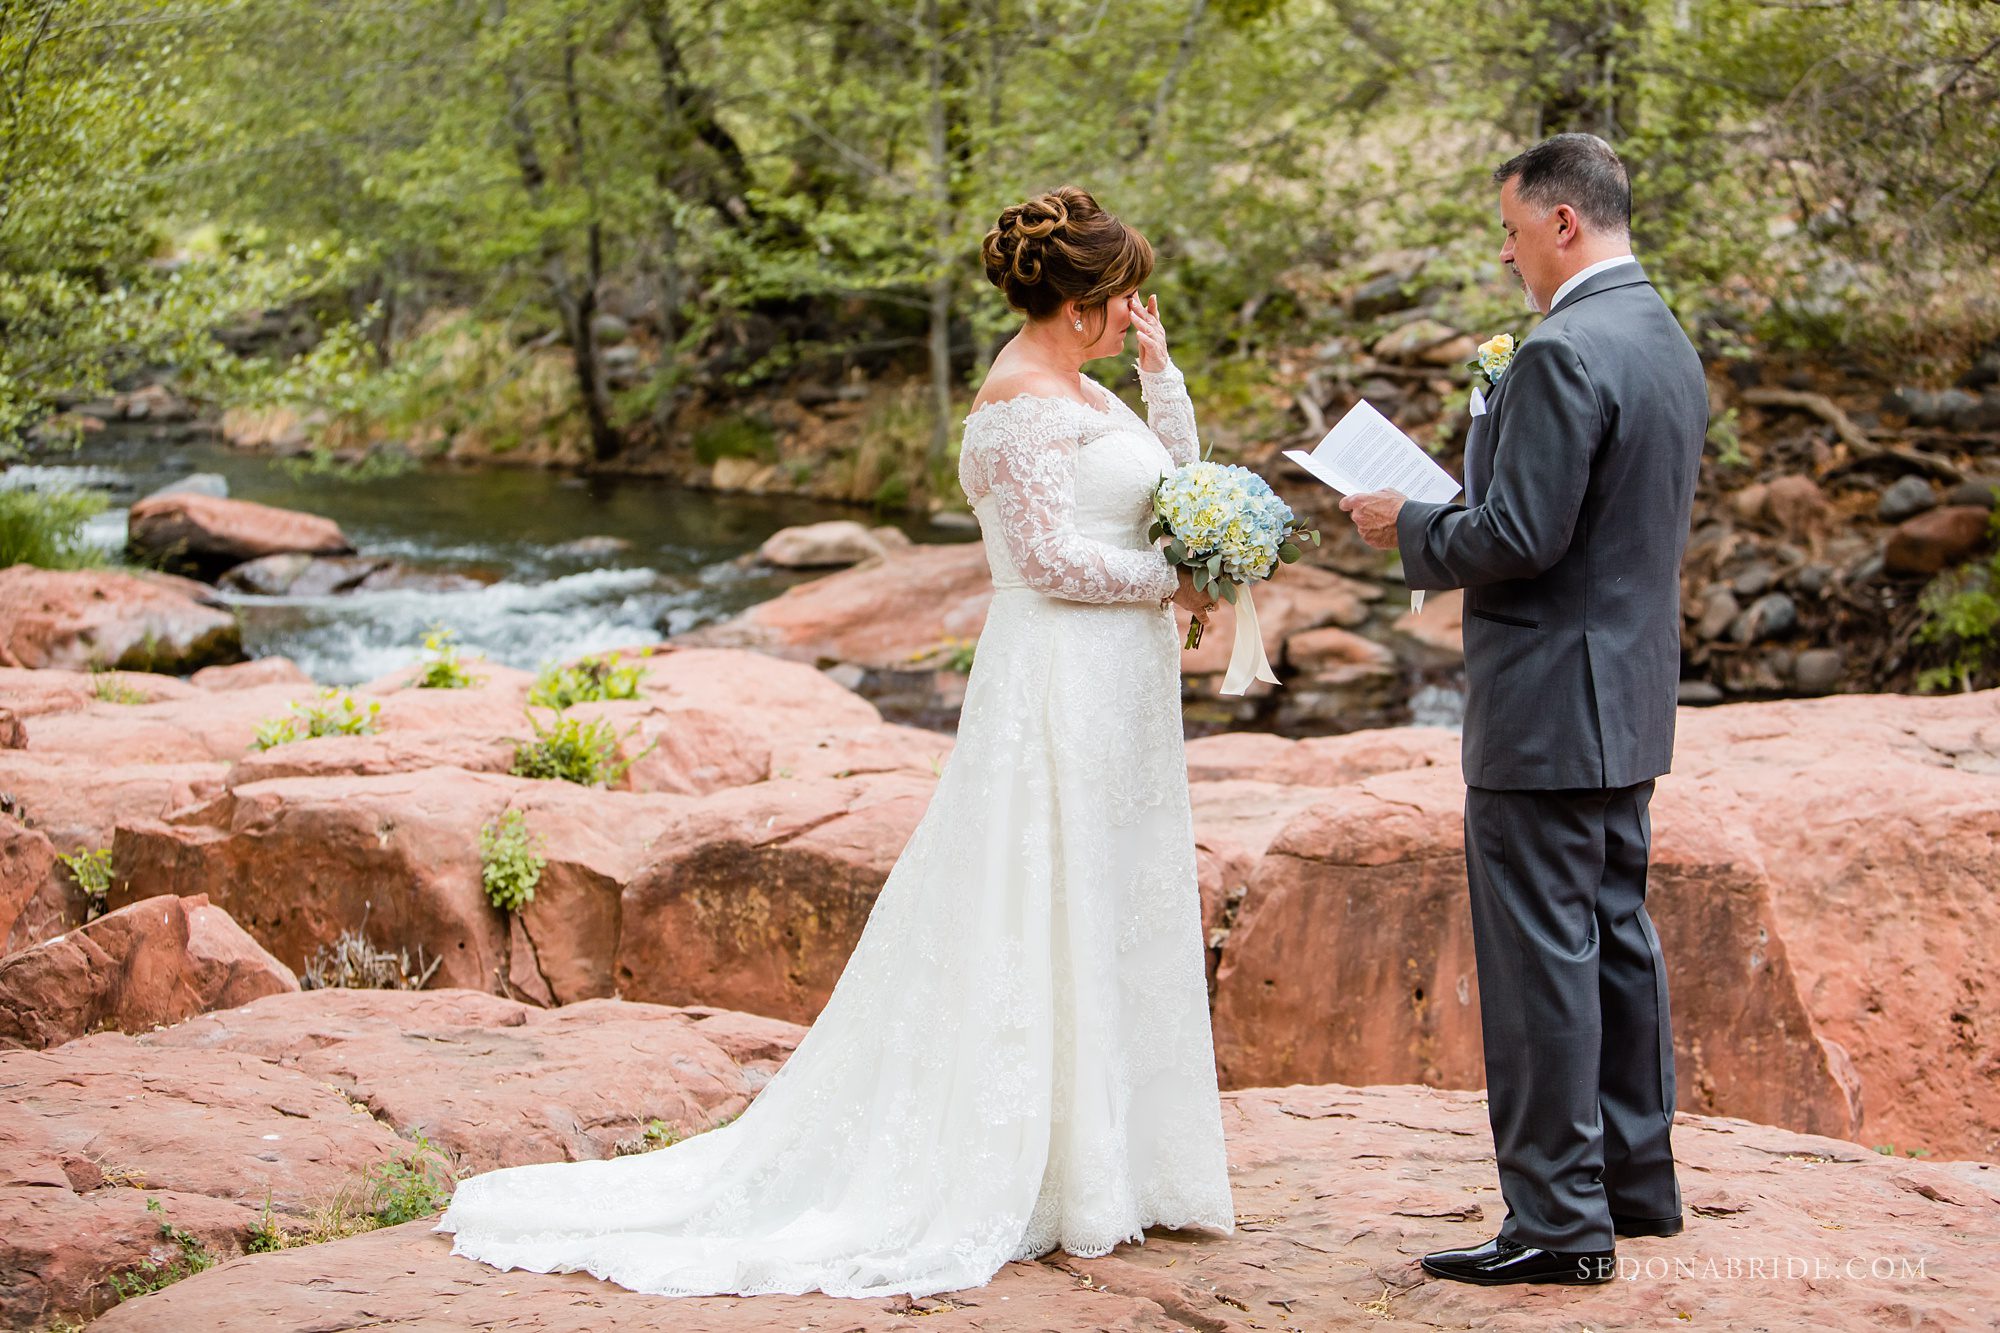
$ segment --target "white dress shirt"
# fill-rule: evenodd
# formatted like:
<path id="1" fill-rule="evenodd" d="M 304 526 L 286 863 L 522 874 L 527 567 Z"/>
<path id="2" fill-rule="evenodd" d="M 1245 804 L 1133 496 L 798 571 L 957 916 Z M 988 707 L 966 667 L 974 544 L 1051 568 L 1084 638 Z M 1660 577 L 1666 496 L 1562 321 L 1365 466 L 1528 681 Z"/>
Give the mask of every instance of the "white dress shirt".
<path id="1" fill-rule="evenodd" d="M 1621 265 L 1637 263 L 1636 257 L 1628 254 L 1599 261 L 1578 272 L 1559 287 L 1549 307 L 1551 315 L 1559 307 L 1567 295 L 1589 278 L 1599 273 Z"/>

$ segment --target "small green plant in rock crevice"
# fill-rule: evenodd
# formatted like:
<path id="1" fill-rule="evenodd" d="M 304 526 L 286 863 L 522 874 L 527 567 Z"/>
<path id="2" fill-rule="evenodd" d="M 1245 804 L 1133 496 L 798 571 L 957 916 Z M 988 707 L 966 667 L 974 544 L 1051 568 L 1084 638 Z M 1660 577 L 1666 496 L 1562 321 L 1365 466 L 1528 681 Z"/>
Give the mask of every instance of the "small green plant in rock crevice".
<path id="1" fill-rule="evenodd" d="M 418 1133 L 409 1148 L 396 1158 L 373 1167 L 369 1173 L 375 1217 L 382 1227 L 394 1226 L 443 1211 L 463 1173 L 442 1149 Z"/>
<path id="2" fill-rule="evenodd" d="M 455 631 L 441 626 L 434 626 L 423 640 L 424 659 L 422 671 L 415 682 L 417 688 L 434 689 L 461 689 L 473 687 L 481 683 L 482 678 L 472 675 L 460 661 Z"/>
<path id="3" fill-rule="evenodd" d="M 93 920 L 108 909 L 108 896 L 113 877 L 112 853 L 110 848 L 91 849 L 79 844 L 74 853 L 57 853 L 57 857 L 69 871 L 73 880 L 86 897 L 85 921 Z"/>
<path id="4" fill-rule="evenodd" d="M 274 1252 L 288 1248 L 292 1243 L 292 1238 L 277 1222 L 274 1215 L 271 1197 L 268 1192 L 258 1221 L 252 1227 L 244 1245 L 245 1253 L 250 1254 Z"/>
<path id="5" fill-rule="evenodd" d="M 684 1137 L 675 1127 L 656 1117 L 648 1121 L 638 1134 L 614 1143 L 611 1154 L 615 1157 L 646 1153 L 669 1147 L 684 1141 Z M 736 1119 L 736 1114 L 721 1117 L 704 1128 L 697 1128 L 693 1133 L 697 1135 L 725 1127 Z"/>
<path id="6" fill-rule="evenodd" d="M 98 701 L 126 705 L 138 705 L 148 702 L 148 696 L 143 692 L 125 683 L 115 671 L 100 670 L 93 672 L 92 688 L 93 696 Z"/>
<path id="7" fill-rule="evenodd" d="M 544 839 L 528 830 L 524 812 L 510 809 L 483 825 L 479 834 L 483 884 L 488 899 L 494 906 L 507 911 L 521 911 L 532 899 L 547 859 L 541 854 Z"/>
<path id="8" fill-rule="evenodd" d="M 144 1205 L 148 1211 L 159 1215 L 159 1235 L 179 1248 L 179 1256 L 166 1260 L 148 1260 L 125 1273 L 112 1275 L 109 1282 L 121 1301 L 158 1291 L 187 1277 L 213 1267 L 217 1261 L 197 1236 L 172 1224 L 166 1216 L 163 1204 L 157 1199 L 149 1198 Z"/>
<path id="9" fill-rule="evenodd" d="M 531 739 L 517 741 L 511 772 L 517 776 L 548 780 L 563 780 L 586 786 L 608 787 L 618 782 L 631 767 L 655 747 L 653 742 L 631 758 L 621 758 L 621 742 L 638 734 L 637 724 L 622 739 L 609 721 L 602 718 L 588 723 L 560 714 L 546 727 L 531 713 L 527 714 L 536 735 Z"/>
<path id="10" fill-rule="evenodd" d="M 379 701 L 372 701 L 362 709 L 350 694 L 335 689 L 326 691 L 316 700 L 309 703 L 294 702 L 290 705 L 292 716 L 269 720 L 257 726 L 254 743 L 256 749 L 264 750 L 295 741 L 334 735 L 367 735 L 376 732 L 380 707 Z"/>
<path id="11" fill-rule="evenodd" d="M 621 665 L 619 654 L 613 653 L 602 657 L 585 657 L 568 666 L 549 664 L 541 669 L 527 699 L 528 704 L 560 711 L 578 703 L 640 699 L 644 669 L 637 665 Z"/>

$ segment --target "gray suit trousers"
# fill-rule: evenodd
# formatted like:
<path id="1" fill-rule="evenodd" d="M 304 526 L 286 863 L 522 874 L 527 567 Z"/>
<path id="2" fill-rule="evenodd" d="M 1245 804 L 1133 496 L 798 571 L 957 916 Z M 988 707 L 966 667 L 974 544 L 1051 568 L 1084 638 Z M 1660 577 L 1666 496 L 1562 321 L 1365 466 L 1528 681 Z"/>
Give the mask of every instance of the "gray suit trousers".
<path id="1" fill-rule="evenodd" d="M 1652 781 L 1624 788 L 1556 791 L 1468 789 L 1466 852 L 1479 983 L 1490 1116 L 1507 1215 L 1499 1234 L 1523 1244 L 1567 1252 L 1613 1249 L 1612 1216 L 1649 1220 L 1677 1216 L 1681 1210 L 1670 1140 L 1675 1095 L 1666 975 L 1656 932 L 1645 908 Z"/>

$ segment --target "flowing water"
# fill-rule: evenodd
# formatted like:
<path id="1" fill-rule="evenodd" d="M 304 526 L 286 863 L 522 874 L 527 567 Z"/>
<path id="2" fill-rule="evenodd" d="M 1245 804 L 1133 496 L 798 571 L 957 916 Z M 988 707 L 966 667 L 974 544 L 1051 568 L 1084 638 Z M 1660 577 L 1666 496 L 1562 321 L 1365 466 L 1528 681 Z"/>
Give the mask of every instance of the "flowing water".
<path id="1" fill-rule="evenodd" d="M 415 660 L 427 629 L 440 624 L 456 630 L 463 650 L 526 669 L 606 648 L 653 640 L 735 614 L 807 577 L 739 562 L 781 527 L 831 518 L 864 518 L 852 509 L 785 497 L 746 497 L 691 492 L 651 478 L 580 478 L 538 469 L 426 468 L 364 481 L 313 475 L 263 456 L 241 454 L 207 441 L 165 445 L 149 432 L 113 427 L 77 451 L 4 473 L 6 485 L 73 485 L 110 491 L 113 507 L 92 523 L 91 536 L 108 549 L 122 548 L 129 502 L 191 473 L 220 473 L 232 497 L 329 516 L 364 556 L 387 556 L 414 570 L 468 575 L 482 584 L 473 589 L 365 591 L 318 597 L 225 596 L 241 613 L 246 651 L 252 656 L 287 655 L 322 683 L 350 684 L 377 677 Z M 917 517 L 900 524 L 918 541 L 963 540 Z M 582 538 L 613 538 L 616 549 L 570 552 L 563 547 Z"/>

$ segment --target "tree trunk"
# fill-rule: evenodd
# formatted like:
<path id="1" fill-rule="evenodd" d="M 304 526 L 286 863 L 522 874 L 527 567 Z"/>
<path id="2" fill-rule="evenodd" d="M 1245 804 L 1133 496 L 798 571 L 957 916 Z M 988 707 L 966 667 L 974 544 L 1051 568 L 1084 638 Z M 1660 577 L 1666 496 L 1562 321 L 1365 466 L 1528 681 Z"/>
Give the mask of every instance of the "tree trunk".
<path id="1" fill-rule="evenodd" d="M 1546 85 L 1537 113 L 1537 136 L 1576 131 L 1592 133 L 1613 142 L 1635 128 L 1630 77 L 1624 69 L 1632 53 L 1639 16 L 1622 0 L 1596 0 L 1579 13 L 1567 10 L 1549 19 L 1546 42 L 1537 54 L 1544 71 L 1553 71 L 1554 83 Z"/>
<path id="2" fill-rule="evenodd" d="M 712 92 L 692 85 L 665 0 L 640 0 L 638 10 L 654 52 L 661 82 L 661 101 L 666 123 L 668 160 L 678 161 L 680 169 L 669 177 L 676 191 L 707 201 L 730 226 L 746 231 L 760 220 L 747 198 L 751 172 L 745 152 L 735 138 L 717 119 Z M 687 150 L 696 141 L 706 146 L 716 159 L 717 169 L 700 173 L 687 158 Z"/>
<path id="3" fill-rule="evenodd" d="M 924 490 L 928 491 L 928 477 L 937 473 L 949 454 L 952 421 L 952 375 L 950 333 L 954 288 L 952 193 L 949 113 L 946 103 L 945 49 L 938 0 L 924 0 L 925 64 L 929 97 L 927 125 L 931 163 L 931 195 L 934 244 L 927 289 L 929 318 L 928 343 L 933 423 Z"/>
<path id="4" fill-rule="evenodd" d="M 573 365 L 590 435 L 593 459 L 600 463 L 616 458 L 624 443 L 612 420 L 611 405 L 594 328 L 601 271 L 601 227 L 595 221 L 588 226 L 588 262 L 586 278 L 568 303 Z"/>
<path id="5" fill-rule="evenodd" d="M 570 153 L 576 176 L 591 199 L 591 219 L 586 228 L 585 273 L 575 299 L 575 326 L 572 331 L 573 362 L 590 434 L 593 459 L 601 463 L 614 458 L 621 450 L 623 441 L 613 423 L 610 399 L 594 329 L 603 274 L 602 234 L 593 179 L 587 161 L 580 92 L 576 72 L 577 47 L 566 43 L 563 56 L 564 96 Z"/>

